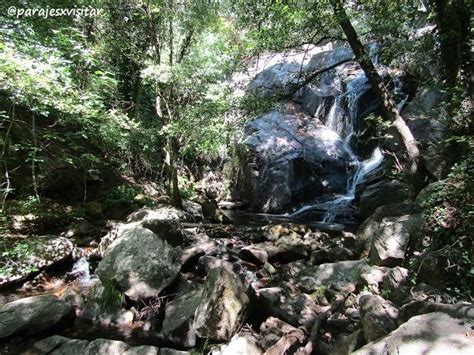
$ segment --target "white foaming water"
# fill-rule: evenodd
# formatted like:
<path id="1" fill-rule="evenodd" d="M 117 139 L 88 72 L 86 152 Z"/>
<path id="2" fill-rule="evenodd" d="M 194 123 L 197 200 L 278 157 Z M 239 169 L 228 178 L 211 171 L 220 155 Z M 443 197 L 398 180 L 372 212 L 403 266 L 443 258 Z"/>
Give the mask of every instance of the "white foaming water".
<path id="1" fill-rule="evenodd" d="M 89 268 L 89 264 L 86 258 L 82 257 L 76 261 L 73 266 L 72 271 L 68 274 L 71 276 L 76 277 L 79 282 L 79 283 L 84 284 L 88 283 L 91 281 L 91 277 Z"/>
<path id="2" fill-rule="evenodd" d="M 373 152 L 370 158 L 361 162 L 357 162 L 357 168 L 355 174 L 348 179 L 346 194 L 339 196 L 332 200 L 320 203 L 304 206 L 293 212 L 284 214 L 283 216 L 292 218 L 300 215 L 305 212 L 316 209 L 323 209 L 327 210 L 323 218 L 323 222 L 333 222 L 338 213 L 339 212 L 350 206 L 355 197 L 357 185 L 361 183 L 367 174 L 379 167 L 383 160 L 383 155 L 378 147 Z"/>
<path id="3" fill-rule="evenodd" d="M 357 185 L 361 183 L 367 174 L 379 167 L 383 160 L 383 155 L 378 147 L 373 152 L 370 158 L 358 164 L 356 172 L 348 181 L 346 194 L 326 203 L 325 205 L 329 207 L 323 219 L 323 222 L 333 222 L 339 211 L 340 211 L 348 207 L 354 199 L 355 197 Z"/>

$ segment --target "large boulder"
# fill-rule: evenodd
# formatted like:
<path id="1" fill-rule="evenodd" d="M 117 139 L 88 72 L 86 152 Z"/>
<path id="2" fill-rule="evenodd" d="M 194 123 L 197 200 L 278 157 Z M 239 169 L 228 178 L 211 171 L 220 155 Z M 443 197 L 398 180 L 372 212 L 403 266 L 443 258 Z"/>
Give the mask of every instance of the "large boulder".
<path id="1" fill-rule="evenodd" d="M 474 342 L 472 336 L 472 330 L 474 326 L 473 318 L 467 316 L 459 318 L 447 314 L 442 312 L 435 312 L 414 317 L 386 336 L 379 340 L 370 343 L 352 354 L 357 355 L 375 354 L 379 355 L 400 354 L 420 355 L 425 354 L 470 354 L 474 353 Z"/>
<path id="2" fill-rule="evenodd" d="M 176 345 L 188 348 L 194 347 L 196 344 L 196 335 L 192 325 L 195 311 L 200 303 L 203 290 L 199 289 L 184 294 L 168 303 L 167 302 L 165 316 L 163 323 L 162 332 L 166 339 Z"/>
<path id="3" fill-rule="evenodd" d="M 328 263 L 317 266 L 312 266 L 301 269 L 294 277 L 299 286 L 306 291 L 313 292 L 321 287 L 330 285 L 337 288 L 342 288 L 348 284 L 355 284 L 359 278 L 361 271 L 368 266 L 367 259 L 360 259 L 362 260 L 348 261 L 342 261 L 334 263 Z"/>
<path id="4" fill-rule="evenodd" d="M 23 281 L 35 273 L 42 270 L 65 261 L 70 258 L 73 250 L 73 245 L 67 238 L 61 237 L 56 237 L 46 236 L 44 237 L 33 237 L 23 240 L 7 240 L 5 244 L 6 248 L 0 255 L 0 261 L 3 266 L 0 276 L 0 286 L 6 286 L 10 284 Z M 8 246 L 11 241 L 12 245 Z"/>
<path id="5" fill-rule="evenodd" d="M 98 354 L 107 355 L 112 355 L 121 354 L 128 350 L 130 347 L 129 345 L 121 341 L 115 340 L 103 339 L 99 338 L 94 340 L 88 344 L 87 349 L 86 347 L 85 355 L 94 355 Z"/>
<path id="6" fill-rule="evenodd" d="M 127 223 L 144 221 L 152 224 L 156 221 L 173 220 L 185 222 L 191 220 L 190 216 L 185 212 L 175 207 L 167 205 L 161 205 L 154 208 L 144 208 L 131 214 L 127 218 Z"/>
<path id="7" fill-rule="evenodd" d="M 297 87 L 300 76 L 300 74 L 304 74 L 301 65 L 297 63 L 287 63 L 285 62 L 276 64 L 271 67 L 260 72 L 250 83 L 247 89 L 256 96 L 262 98 L 269 98 L 287 95 L 291 95 Z"/>
<path id="8" fill-rule="evenodd" d="M 258 342 L 252 334 L 242 332 L 233 336 L 228 344 L 223 345 L 218 348 L 214 349 L 209 353 L 212 355 L 256 355 L 264 353 L 258 344 Z"/>
<path id="9" fill-rule="evenodd" d="M 96 272 L 102 282 L 108 282 L 113 281 L 123 293 L 132 299 L 148 298 L 157 295 L 175 279 L 179 272 L 181 266 L 180 259 L 180 254 L 178 250 L 172 247 L 165 241 L 149 230 L 139 226 L 134 227 L 125 231 L 121 237 L 117 239 L 108 247 L 103 258 L 97 268 Z"/>
<path id="10" fill-rule="evenodd" d="M 385 205 L 388 201 L 392 204 L 401 203 L 409 199 L 410 195 L 409 189 L 407 185 L 397 180 L 389 180 L 385 179 L 367 186 L 363 189 L 358 191 L 357 199 L 358 201 L 358 205 L 357 214 L 362 220 L 368 217 L 379 207 Z"/>
<path id="11" fill-rule="evenodd" d="M 346 143 L 334 132 L 320 124 L 313 118 L 299 111 L 297 107 L 287 104 L 282 109 L 273 111 L 249 121 L 245 126 L 243 143 L 247 151 L 242 168 L 244 172 L 242 177 L 245 181 L 246 186 L 245 197 L 253 208 L 267 212 L 282 212 L 299 203 L 310 201 L 327 193 L 344 193 L 346 189 L 348 174 L 352 170 L 355 158 Z"/>
<path id="12" fill-rule="evenodd" d="M 380 266 L 399 266 L 404 259 L 409 240 L 411 238 L 419 235 L 423 225 L 423 218 L 421 214 L 408 215 L 383 218 L 375 230 L 369 255 L 370 262 Z"/>
<path id="13" fill-rule="evenodd" d="M 421 209 L 419 206 L 409 203 L 396 203 L 394 204 L 385 205 L 376 209 L 374 213 L 367 219 L 363 222 L 357 231 L 356 236 L 356 249 L 357 253 L 364 256 L 368 256 L 374 236 L 379 228 L 382 220 L 387 217 L 399 217 L 407 215 L 416 215 L 421 213 Z"/>
<path id="14" fill-rule="evenodd" d="M 398 308 L 388 301 L 379 296 L 368 294 L 360 297 L 359 301 L 361 316 L 361 322 L 365 337 L 367 341 L 372 341 L 385 335 L 397 327 L 398 312 Z"/>
<path id="15" fill-rule="evenodd" d="M 16 301 L 8 303 L 0 307 L 0 339 L 4 339 L 16 335 L 28 335 L 44 331 L 70 318 L 74 317 L 73 307 L 67 303 L 57 299 L 53 296 L 49 295 L 43 295 L 23 298 Z"/>
<path id="16" fill-rule="evenodd" d="M 201 301 L 195 312 L 195 316 L 193 325 L 196 332 L 199 336 L 216 340 L 229 340 L 242 323 L 249 303 L 249 298 L 247 294 L 247 288 L 240 279 L 238 275 L 222 267 L 209 270 L 203 292 Z"/>

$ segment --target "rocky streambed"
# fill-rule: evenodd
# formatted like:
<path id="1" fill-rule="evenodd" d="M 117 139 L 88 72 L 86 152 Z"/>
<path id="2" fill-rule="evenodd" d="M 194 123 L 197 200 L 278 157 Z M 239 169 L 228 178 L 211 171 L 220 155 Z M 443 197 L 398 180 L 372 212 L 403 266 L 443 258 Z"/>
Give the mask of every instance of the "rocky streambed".
<path id="1" fill-rule="evenodd" d="M 126 221 L 110 225 L 109 232 L 80 249 L 71 241 L 72 237 L 63 236 L 60 248 L 69 258 L 79 260 L 86 269 L 62 267 L 67 278 L 46 288 L 44 279 L 51 273 L 51 265 L 44 265 L 43 271 L 32 280 L 25 273 L 28 287 L 24 293 L 9 293 L 0 306 L 0 335 L 2 353 L 53 354 L 188 354 L 192 353 L 233 354 L 377 354 L 473 353 L 474 349 L 474 309 L 470 303 L 460 303 L 435 286 L 450 273 L 434 265 L 421 252 L 424 243 L 423 220 L 418 204 L 404 203 L 379 207 L 354 233 L 342 231 L 324 231 L 301 224 L 289 223 L 250 227 L 227 224 L 197 223 L 196 219 L 201 212 L 197 205 L 185 212 L 165 205 L 140 210 L 127 217 Z M 61 252 L 52 254 L 61 256 L 56 262 L 68 263 Z"/>

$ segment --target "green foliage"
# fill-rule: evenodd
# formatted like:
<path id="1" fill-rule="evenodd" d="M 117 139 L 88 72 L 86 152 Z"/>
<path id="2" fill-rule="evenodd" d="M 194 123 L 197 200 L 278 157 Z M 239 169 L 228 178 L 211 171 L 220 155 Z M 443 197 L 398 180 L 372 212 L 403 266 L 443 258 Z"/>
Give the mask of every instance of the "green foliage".
<path id="1" fill-rule="evenodd" d="M 95 293 L 96 300 L 102 312 L 112 312 L 121 308 L 125 300 L 124 295 L 117 287 L 115 282 L 112 280 L 108 280 L 110 281 L 103 282 Z"/>
<path id="2" fill-rule="evenodd" d="M 30 241 L 10 241 L 0 237 L 0 278 L 8 278 L 20 274 L 26 274 L 38 271 L 37 267 L 23 263 L 17 263 L 18 260 L 24 260 L 30 255 L 35 244 Z"/>
<path id="3" fill-rule="evenodd" d="M 115 186 L 104 193 L 103 200 L 103 204 L 105 208 L 108 208 L 115 205 L 120 205 L 125 206 L 134 204 L 138 207 L 149 206 L 153 205 L 153 201 L 149 198 L 143 195 L 143 193 L 139 187 L 132 186 L 125 184 Z M 139 197 L 144 196 L 143 199 Z"/>
<path id="4" fill-rule="evenodd" d="M 474 223 L 474 205 L 473 201 L 474 187 L 474 159 L 470 157 L 459 164 L 455 165 L 447 178 L 430 197 L 429 205 L 426 211 L 426 220 L 427 232 L 432 242 L 427 250 L 439 250 L 450 265 L 450 269 L 456 273 L 457 279 L 452 280 L 451 291 L 456 294 L 470 295 L 474 282 L 474 275 L 472 253 L 472 238 L 471 234 Z"/>

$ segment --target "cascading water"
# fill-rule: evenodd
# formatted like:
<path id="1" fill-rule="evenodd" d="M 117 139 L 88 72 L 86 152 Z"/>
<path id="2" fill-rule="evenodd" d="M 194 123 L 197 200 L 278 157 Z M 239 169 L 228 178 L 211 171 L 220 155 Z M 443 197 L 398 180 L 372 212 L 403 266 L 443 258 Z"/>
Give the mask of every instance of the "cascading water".
<path id="1" fill-rule="evenodd" d="M 86 284 L 90 282 L 91 281 L 91 277 L 90 273 L 89 264 L 86 258 L 84 257 L 80 257 L 74 264 L 72 270 L 69 274 L 70 277 L 76 278 L 79 282 L 81 284 Z"/>
<path id="2" fill-rule="evenodd" d="M 348 178 L 346 191 L 344 195 L 340 195 L 331 200 L 304 206 L 291 213 L 288 213 L 283 216 L 292 218 L 297 217 L 305 212 L 317 209 L 326 211 L 323 217 L 323 222 L 333 222 L 339 215 L 343 215 L 350 206 L 355 197 L 357 185 L 361 183 L 367 174 L 379 167 L 383 160 L 383 156 L 379 148 L 376 148 L 369 159 L 360 162 L 358 158 L 353 152 L 350 146 L 351 140 L 355 132 L 355 128 L 359 114 L 359 101 L 361 97 L 370 87 L 366 78 L 363 72 L 359 72 L 352 80 L 347 83 L 346 92 L 334 98 L 333 103 L 325 119 L 325 126 L 340 135 L 344 140 L 346 144 L 345 148 L 351 157 L 353 157 L 353 161 L 356 166 L 355 172 Z M 346 114 L 343 106 L 343 102 L 346 102 Z M 367 109 L 373 109 L 373 106 Z"/>
<path id="3" fill-rule="evenodd" d="M 359 162 L 355 173 L 352 177 L 348 179 L 347 191 L 346 194 L 326 203 L 327 206 L 329 207 L 323 218 L 323 222 L 333 222 L 339 211 L 347 208 L 355 198 L 356 190 L 357 185 L 362 182 L 366 175 L 377 168 L 383 162 L 383 156 L 379 148 L 376 148 L 369 159 Z"/>

